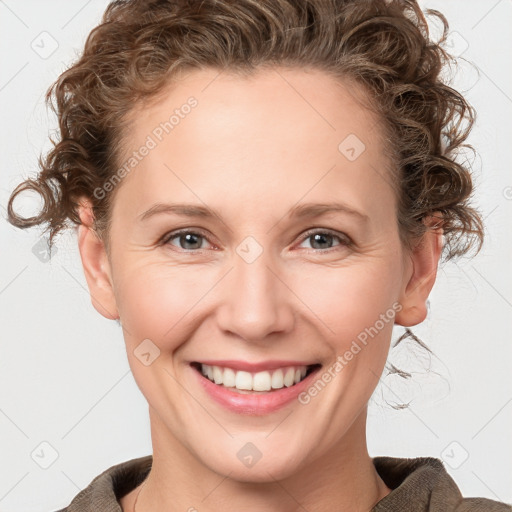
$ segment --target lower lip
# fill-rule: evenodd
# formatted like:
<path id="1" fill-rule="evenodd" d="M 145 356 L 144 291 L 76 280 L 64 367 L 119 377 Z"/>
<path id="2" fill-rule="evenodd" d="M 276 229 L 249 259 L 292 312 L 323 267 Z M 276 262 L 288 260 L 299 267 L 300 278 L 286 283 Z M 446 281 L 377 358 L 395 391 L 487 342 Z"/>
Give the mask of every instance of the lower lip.
<path id="1" fill-rule="evenodd" d="M 192 370 L 207 393 L 212 399 L 229 410 L 238 414 L 255 415 L 264 415 L 274 412 L 288 404 L 298 397 L 298 395 L 310 386 L 311 381 L 320 368 L 317 368 L 313 371 L 304 379 L 297 384 L 287 388 L 287 387 L 265 393 L 261 392 L 242 394 L 220 385 L 214 383 L 204 376 L 197 370 L 191 367 Z"/>

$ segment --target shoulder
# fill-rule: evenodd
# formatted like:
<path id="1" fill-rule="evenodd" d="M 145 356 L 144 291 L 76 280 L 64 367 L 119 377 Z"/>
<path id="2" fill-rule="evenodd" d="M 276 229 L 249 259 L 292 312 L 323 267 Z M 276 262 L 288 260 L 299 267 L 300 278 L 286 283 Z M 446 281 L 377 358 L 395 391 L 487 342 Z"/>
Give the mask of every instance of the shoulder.
<path id="1" fill-rule="evenodd" d="M 152 465 L 152 455 L 137 458 L 122 462 L 112 466 L 104 471 L 93 479 L 86 488 L 82 489 L 72 500 L 68 506 L 54 512 L 97 512 L 101 510 L 103 512 L 120 512 L 121 508 L 118 500 L 123 496 L 139 485 L 146 477 L 150 470 Z"/>
<path id="2" fill-rule="evenodd" d="M 383 456 L 373 458 L 374 465 L 381 478 L 392 491 L 375 505 L 371 512 L 389 512 L 399 510 L 406 510 L 413 512 L 512 512 L 512 505 L 484 498 L 464 498 L 452 477 L 447 472 L 441 459 L 430 457 L 402 458 Z"/>

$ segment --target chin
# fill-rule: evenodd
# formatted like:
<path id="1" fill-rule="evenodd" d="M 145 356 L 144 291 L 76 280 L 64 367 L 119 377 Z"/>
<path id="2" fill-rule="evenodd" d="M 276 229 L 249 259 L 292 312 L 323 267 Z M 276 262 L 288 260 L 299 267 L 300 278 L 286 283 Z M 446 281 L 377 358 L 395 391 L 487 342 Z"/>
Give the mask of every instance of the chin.
<path id="1" fill-rule="evenodd" d="M 289 446 L 287 451 L 283 451 L 283 444 L 279 443 L 274 446 L 267 441 L 266 446 L 259 449 L 249 441 L 245 443 L 239 441 L 231 443 L 237 447 L 227 446 L 224 452 L 217 447 L 216 451 L 208 454 L 209 456 L 200 458 L 203 464 L 216 473 L 223 476 L 229 475 L 230 479 L 245 483 L 270 483 L 291 477 L 308 463 L 304 458 L 305 451 L 303 445 L 296 447 L 295 453 Z"/>

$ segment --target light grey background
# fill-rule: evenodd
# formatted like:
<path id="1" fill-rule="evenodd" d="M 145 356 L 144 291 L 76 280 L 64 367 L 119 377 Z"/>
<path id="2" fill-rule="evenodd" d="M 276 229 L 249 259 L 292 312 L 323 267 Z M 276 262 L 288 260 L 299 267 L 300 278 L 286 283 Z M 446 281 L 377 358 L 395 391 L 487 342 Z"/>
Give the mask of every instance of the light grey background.
<path id="1" fill-rule="evenodd" d="M 0 512 L 50 511 L 64 506 L 100 472 L 119 462 L 151 453 L 147 405 L 129 370 L 121 331 L 116 322 L 104 319 L 91 306 L 73 231 L 62 236 L 50 261 L 44 262 L 34 252 L 42 230 L 19 231 L 5 221 L 7 198 L 19 181 L 37 173 L 37 156 L 51 147 L 47 136 L 55 130 L 55 118 L 45 109 L 43 98 L 48 86 L 71 62 L 107 6 L 106 0 L 72 1 L 0 1 L 0 53 L 1 157 L 0 222 L 1 249 L 0 286 L 1 339 L 0 346 Z M 511 66 L 512 40 L 512 0 L 431 0 L 421 2 L 422 7 L 439 8 L 450 21 L 452 50 L 473 63 L 462 65 L 454 83 L 477 109 L 478 119 L 470 140 L 479 153 L 472 161 L 478 190 L 476 204 L 484 214 L 488 233 L 485 247 L 480 256 L 441 266 L 431 298 L 428 320 L 412 330 L 437 354 L 429 363 L 422 351 L 398 348 L 389 355 L 397 365 L 414 373 L 410 381 L 391 376 L 382 379 L 370 405 L 368 431 L 370 455 L 425 456 L 441 457 L 465 496 L 483 496 L 512 503 L 512 388 L 511 384 L 512 326 L 511 216 L 512 212 L 511 134 L 512 102 Z M 39 203 L 34 198 L 15 203 L 28 215 Z M 407 410 L 396 410 L 385 404 L 413 400 Z M 394 340 L 404 331 L 395 329 Z"/>

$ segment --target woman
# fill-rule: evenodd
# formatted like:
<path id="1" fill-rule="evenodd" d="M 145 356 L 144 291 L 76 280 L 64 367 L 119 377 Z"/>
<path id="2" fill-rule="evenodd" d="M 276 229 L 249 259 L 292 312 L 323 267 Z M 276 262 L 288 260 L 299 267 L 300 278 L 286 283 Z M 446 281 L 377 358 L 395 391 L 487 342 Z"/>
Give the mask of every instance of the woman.
<path id="1" fill-rule="evenodd" d="M 201 1 L 113 1 L 87 40 L 82 56 L 52 87 L 62 138 L 47 157 L 37 181 L 27 180 L 13 191 L 8 207 L 10 221 L 21 228 L 48 222 L 51 241 L 69 219 L 77 224 L 80 254 L 94 308 L 103 316 L 121 323 L 132 373 L 149 404 L 153 455 L 111 466 L 75 497 L 65 511 L 120 510 L 124 512 L 216 510 L 493 511 L 511 510 L 507 504 L 482 498 L 464 498 L 438 458 L 404 459 L 369 456 L 365 437 L 367 405 L 386 363 L 393 324 L 409 327 L 422 323 L 441 256 L 450 259 L 480 248 L 483 237 L 482 218 L 469 204 L 472 188 L 471 175 L 452 156 L 469 134 L 473 112 L 461 95 L 441 82 L 440 73 L 448 54 L 429 38 L 425 17 L 414 1 Z M 40 216 L 24 220 L 12 210 L 14 197 L 28 188 L 39 192 L 46 202 Z"/>

